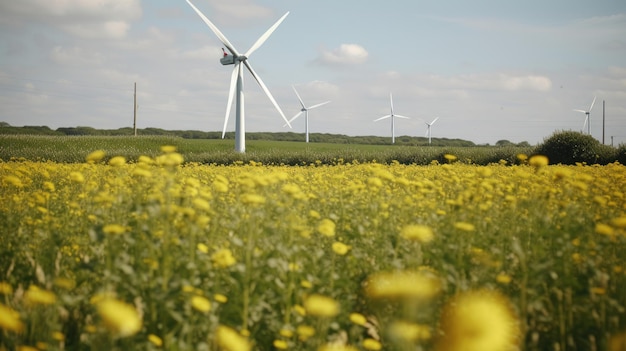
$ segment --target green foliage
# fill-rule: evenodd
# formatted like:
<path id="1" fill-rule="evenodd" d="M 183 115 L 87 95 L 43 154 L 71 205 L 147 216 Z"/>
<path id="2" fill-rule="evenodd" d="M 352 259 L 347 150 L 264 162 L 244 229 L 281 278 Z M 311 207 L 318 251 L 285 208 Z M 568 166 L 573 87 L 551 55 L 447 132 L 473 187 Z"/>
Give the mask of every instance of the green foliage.
<path id="1" fill-rule="evenodd" d="M 601 143 L 590 135 L 572 131 L 560 131 L 555 133 L 535 148 L 535 153 L 547 156 L 551 164 L 568 164 L 570 165 L 578 163 L 597 164 L 606 164 L 615 161 L 617 156 L 614 148 L 600 144 Z"/>

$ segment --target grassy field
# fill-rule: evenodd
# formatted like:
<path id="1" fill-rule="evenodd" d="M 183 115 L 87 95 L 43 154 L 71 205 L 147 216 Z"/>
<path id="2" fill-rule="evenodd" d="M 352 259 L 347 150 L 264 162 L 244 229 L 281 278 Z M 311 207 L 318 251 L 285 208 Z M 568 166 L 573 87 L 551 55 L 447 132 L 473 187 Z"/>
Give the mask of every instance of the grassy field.
<path id="1" fill-rule="evenodd" d="M 0 187 L 0 349 L 25 351 L 40 350 L 433 350 L 437 351 L 544 350 L 623 350 L 626 329 L 626 167 L 617 163 L 601 166 L 549 166 L 543 156 L 478 166 L 449 153 L 441 156 L 441 162 L 422 166 L 389 162 L 314 161 L 297 167 L 249 161 L 220 164 L 207 160 L 187 163 L 187 158 L 205 151 L 207 141 L 144 137 L 131 147 L 115 138 L 37 139 L 37 143 L 1 138 Z M 247 155 L 290 154 L 271 143 L 249 143 Z M 296 152 L 336 152 L 337 145 L 292 145 Z M 234 155 L 231 143 L 217 141 L 210 153 Z M 393 147 L 357 147 L 353 151 L 380 155 Z"/>
<path id="2" fill-rule="evenodd" d="M 312 143 L 281 141 L 247 141 L 247 149 L 245 154 L 234 153 L 234 140 L 196 139 L 186 139 L 175 137 L 151 136 L 136 137 L 64 136 L 17 136 L 5 135 L 0 137 L 0 159 L 7 160 L 19 158 L 34 161 L 46 160 L 65 163 L 82 162 L 89 151 L 102 150 L 106 152 L 106 157 L 123 156 L 130 161 L 136 161 L 143 155 L 152 157 L 157 156 L 161 145 L 175 145 L 187 162 L 210 163 L 228 165 L 240 160 L 246 163 L 252 161 L 275 165 L 308 165 L 314 163 L 329 164 L 376 161 L 380 163 L 390 163 L 394 161 L 404 164 L 413 164 L 428 165 L 432 161 L 445 162 L 444 154 L 454 154 L 463 162 L 479 164 L 498 163 L 501 159 L 513 164 L 517 162 L 517 154 L 532 154 L 532 147 L 427 147 L 387 145 Z"/>

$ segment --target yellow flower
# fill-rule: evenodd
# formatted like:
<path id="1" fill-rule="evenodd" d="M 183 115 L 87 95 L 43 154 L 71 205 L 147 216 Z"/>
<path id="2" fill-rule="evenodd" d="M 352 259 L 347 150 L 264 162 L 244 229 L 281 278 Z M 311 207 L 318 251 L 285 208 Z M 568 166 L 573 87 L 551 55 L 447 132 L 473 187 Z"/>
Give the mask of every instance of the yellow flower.
<path id="1" fill-rule="evenodd" d="M 162 339 L 158 336 L 154 334 L 149 334 L 148 336 L 148 340 L 154 345 L 158 347 L 160 347 L 164 344 L 163 343 Z"/>
<path id="2" fill-rule="evenodd" d="M 610 226 L 605 224 L 599 223 L 597 223 L 595 227 L 595 232 L 598 234 L 605 235 L 611 237 L 613 237 L 615 233 L 615 230 Z"/>
<path id="3" fill-rule="evenodd" d="M 434 239 L 434 235 L 432 230 L 430 227 L 422 225 L 406 225 L 401 231 L 399 235 L 405 239 L 422 243 L 428 243 Z"/>
<path id="4" fill-rule="evenodd" d="M 445 154 L 444 157 L 449 163 L 451 163 L 457 160 L 457 157 L 455 155 L 449 154 Z"/>
<path id="5" fill-rule="evenodd" d="M 454 225 L 455 228 L 460 230 L 470 232 L 475 230 L 475 226 L 473 224 L 465 222 L 456 222 Z"/>
<path id="6" fill-rule="evenodd" d="M 221 249 L 214 253 L 211 257 L 212 261 L 213 261 L 214 265 L 220 268 L 226 268 L 231 266 L 235 264 L 236 263 L 236 259 L 234 257 L 232 253 L 229 249 Z"/>
<path id="7" fill-rule="evenodd" d="M 626 216 L 620 216 L 622 217 L 618 217 L 611 220 L 611 225 L 618 228 L 626 229 Z"/>
<path id="8" fill-rule="evenodd" d="M 222 294 L 214 294 L 214 300 L 217 302 L 222 303 L 226 303 L 228 300 L 227 296 L 226 296 Z"/>
<path id="9" fill-rule="evenodd" d="M 305 316 L 306 314 L 306 310 L 303 306 L 299 305 L 294 305 L 293 309 L 297 314 L 301 316 Z"/>
<path id="10" fill-rule="evenodd" d="M 509 275 L 502 273 L 501 273 L 497 275 L 496 280 L 499 283 L 505 284 L 509 284 L 510 283 L 512 279 Z"/>
<path id="11" fill-rule="evenodd" d="M 339 304 L 332 298 L 317 294 L 313 294 L 306 298 L 303 304 L 307 314 L 320 317 L 332 317 L 336 316 L 339 312 L 340 308 Z"/>
<path id="12" fill-rule="evenodd" d="M 335 253 L 339 255 L 345 255 L 349 251 L 351 247 L 340 242 L 335 242 L 332 244 L 332 248 Z"/>
<path id="13" fill-rule="evenodd" d="M 304 341 L 315 335 L 315 330 L 313 327 L 306 325 L 299 325 L 296 329 L 296 333 L 298 334 L 299 338 L 299 340 Z"/>
<path id="14" fill-rule="evenodd" d="M 18 188 L 22 188 L 24 185 L 20 178 L 17 177 L 12 175 L 8 175 L 3 178 L 3 183 L 7 183 L 12 185 Z"/>
<path id="15" fill-rule="evenodd" d="M 13 293 L 13 289 L 11 285 L 8 283 L 4 282 L 0 282 L 0 294 L 6 295 L 10 295 Z"/>
<path id="16" fill-rule="evenodd" d="M 378 341 L 374 339 L 368 338 L 367 338 L 363 340 L 362 345 L 366 350 L 371 350 L 375 351 L 383 349 L 382 348 L 382 344 Z"/>
<path id="17" fill-rule="evenodd" d="M 111 235 L 118 235 L 122 234 L 126 232 L 126 227 L 123 226 L 118 224 L 107 224 L 109 225 L 105 225 L 102 229 L 103 233 Z"/>
<path id="18" fill-rule="evenodd" d="M 51 335 L 53 339 L 59 341 L 63 341 L 65 340 L 65 336 L 62 332 L 56 331 L 54 332 L 52 332 Z"/>
<path id="19" fill-rule="evenodd" d="M 28 303 L 35 304 L 41 304 L 45 305 L 54 304 L 56 301 L 56 296 L 52 291 L 44 290 L 34 285 L 31 285 L 25 294 L 25 299 Z"/>
<path id="20" fill-rule="evenodd" d="M 323 345 L 319 348 L 318 347 L 318 351 L 358 351 L 358 349 L 354 347 L 349 345 L 345 345 L 335 343 Z"/>
<path id="21" fill-rule="evenodd" d="M 157 156 L 155 160 L 156 164 L 160 166 L 171 167 L 175 167 L 182 164 L 184 162 L 184 158 L 181 154 L 173 152 L 171 153 L 165 153 L 167 154 Z"/>
<path id="22" fill-rule="evenodd" d="M 389 333 L 391 337 L 399 343 L 414 342 L 420 340 L 428 340 L 431 338 L 431 334 L 430 327 L 426 325 L 418 324 L 411 323 L 403 321 L 395 321 L 390 325 L 389 329 Z"/>
<path id="23" fill-rule="evenodd" d="M 440 323 L 443 335 L 436 347 L 436 351 L 496 351 L 516 349 L 520 340 L 519 324 L 509 303 L 504 296 L 494 291 L 481 290 L 462 293 L 449 301 L 443 309 Z"/>
<path id="24" fill-rule="evenodd" d="M 440 280 L 433 274 L 427 271 L 394 271 L 390 272 L 383 272 L 375 273 L 369 276 L 366 283 L 366 294 L 372 298 L 401 298 L 430 299 L 439 293 L 441 286 Z"/>
<path id="25" fill-rule="evenodd" d="M 177 151 L 177 147 L 172 145 L 164 145 L 160 147 L 161 151 L 161 152 L 166 153 L 172 153 Z"/>
<path id="26" fill-rule="evenodd" d="M 322 219 L 317 227 L 317 231 L 321 234 L 328 237 L 331 237 L 335 235 L 336 224 L 331 220 L 329 219 Z"/>
<path id="27" fill-rule="evenodd" d="M 69 177 L 72 182 L 79 183 L 83 183 L 85 180 L 84 176 L 82 173 L 74 171 L 69 174 Z"/>
<path id="28" fill-rule="evenodd" d="M 534 155 L 530 157 L 529 162 L 530 165 L 536 168 L 537 168 L 549 165 L 549 161 L 547 157 L 543 155 Z"/>
<path id="29" fill-rule="evenodd" d="M 216 340 L 218 345 L 221 350 L 226 351 L 249 351 L 251 348 L 251 346 L 247 339 L 238 333 L 233 329 L 225 326 L 219 325 L 216 331 Z"/>
<path id="30" fill-rule="evenodd" d="M 366 317 L 359 313 L 351 313 L 349 316 L 350 321 L 355 324 L 363 326 L 367 323 L 367 321 Z"/>
<path id="31" fill-rule="evenodd" d="M 207 252 L 208 254 L 209 249 L 207 245 L 203 243 L 198 243 L 197 246 L 198 251 L 199 251 L 206 254 Z"/>
<path id="32" fill-rule="evenodd" d="M 11 308 L 0 303 L 0 328 L 8 331 L 12 331 L 18 333 L 22 332 L 24 329 L 24 325 L 20 319 L 19 313 Z"/>
<path id="33" fill-rule="evenodd" d="M 112 158 L 111 158 L 108 163 L 109 165 L 114 167 L 118 167 L 122 166 L 126 164 L 126 158 L 122 156 L 116 156 Z"/>
<path id="34" fill-rule="evenodd" d="M 283 340 L 278 339 L 273 341 L 273 346 L 277 349 L 281 350 L 285 350 L 289 347 L 288 346 L 287 342 Z"/>
<path id="35" fill-rule="evenodd" d="M 204 313 L 209 312 L 211 308 L 211 304 L 209 300 L 202 296 L 196 295 L 191 298 L 191 304 L 193 308 L 200 312 Z"/>
<path id="36" fill-rule="evenodd" d="M 142 327 L 142 320 L 134 306 L 128 304 L 113 298 L 105 298 L 97 304 L 97 308 L 98 312 L 101 317 L 104 324 L 107 329 L 118 336 L 123 337 L 131 336 L 139 332 Z"/>
<path id="37" fill-rule="evenodd" d="M 105 151 L 101 150 L 97 150 L 90 153 L 86 156 L 86 159 L 87 163 L 97 163 L 101 161 L 104 157 L 105 155 Z"/>
<path id="38" fill-rule="evenodd" d="M 266 198 L 260 195 L 254 194 L 243 194 L 241 197 L 241 202 L 245 204 L 256 205 L 260 205 L 265 203 L 266 202 Z"/>
<path id="39" fill-rule="evenodd" d="M 291 338 L 293 336 L 294 332 L 292 330 L 283 328 L 283 329 L 280 330 L 279 333 L 282 337 L 289 338 Z"/>
<path id="40" fill-rule="evenodd" d="M 16 348 L 16 351 L 39 351 L 39 348 L 37 347 L 29 346 L 25 345 L 21 345 Z M 45 345 L 41 345 L 39 346 L 44 346 L 44 350 L 45 349 Z"/>

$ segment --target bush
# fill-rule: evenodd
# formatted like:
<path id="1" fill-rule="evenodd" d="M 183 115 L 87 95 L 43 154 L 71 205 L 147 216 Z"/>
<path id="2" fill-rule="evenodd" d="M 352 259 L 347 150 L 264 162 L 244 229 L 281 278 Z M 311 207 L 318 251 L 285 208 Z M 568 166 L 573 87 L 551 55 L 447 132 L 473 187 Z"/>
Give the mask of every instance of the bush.
<path id="1" fill-rule="evenodd" d="M 605 164 L 610 163 L 616 160 L 616 150 L 612 147 L 604 145 L 590 135 L 583 134 L 579 132 L 569 131 L 560 131 L 545 139 L 543 143 L 537 146 L 534 153 L 547 156 L 551 164 L 574 164 L 578 163 L 597 164 Z"/>

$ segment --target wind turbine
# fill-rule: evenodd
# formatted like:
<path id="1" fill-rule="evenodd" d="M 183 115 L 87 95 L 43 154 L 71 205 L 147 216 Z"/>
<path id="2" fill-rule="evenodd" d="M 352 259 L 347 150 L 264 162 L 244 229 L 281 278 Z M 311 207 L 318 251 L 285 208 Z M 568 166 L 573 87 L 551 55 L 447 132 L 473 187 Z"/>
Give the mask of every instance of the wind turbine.
<path id="1" fill-rule="evenodd" d="M 319 107 L 326 104 L 330 102 L 331 101 L 327 101 L 308 107 L 306 107 L 306 106 L 295 88 L 295 86 L 292 86 L 293 89 L 302 107 L 299 113 L 298 113 L 288 121 L 291 122 L 293 121 L 297 118 L 304 112 L 305 116 L 305 138 L 307 144 L 309 141 L 309 126 L 308 111 L 317 107 Z"/>
<path id="2" fill-rule="evenodd" d="M 391 120 L 391 128 L 392 140 L 392 144 L 395 144 L 395 117 L 407 119 L 409 119 L 409 117 L 402 116 L 400 115 L 394 114 L 393 107 L 393 102 L 392 95 L 390 92 L 390 99 L 391 113 L 388 115 L 386 115 L 375 120 L 373 121 L 375 122 L 388 118 L 392 119 Z"/>
<path id="3" fill-rule="evenodd" d="M 262 45 L 269 37 L 285 18 L 290 13 L 288 12 L 284 15 L 257 40 L 248 50 L 245 54 L 240 54 L 217 27 L 188 0 L 187 2 L 210 28 L 213 32 L 228 50 L 230 54 L 224 51 L 224 57 L 220 59 L 221 65 L 234 65 L 231 77 L 231 81 L 224 124 L 222 138 L 224 138 L 232 103 L 233 97 L 236 92 L 236 115 L 235 138 L 235 152 L 245 152 L 245 123 L 243 83 L 243 65 L 247 68 L 249 72 L 254 78 L 286 122 L 291 127 L 290 123 L 266 86 L 253 69 L 248 59 L 250 55 Z"/>
<path id="4" fill-rule="evenodd" d="M 590 134 L 590 113 L 593 107 L 596 100 L 596 99 L 595 95 L 594 98 L 590 106 L 589 110 L 585 111 L 585 110 L 574 109 L 573 111 L 584 113 L 585 113 L 586 116 L 585 119 L 582 130 L 584 131 L 586 125 L 587 127 L 588 134 Z"/>
<path id="5" fill-rule="evenodd" d="M 428 143 L 430 146 L 431 142 L 431 128 L 434 123 L 440 118 L 438 117 L 436 117 L 433 121 L 429 123 L 427 122 L 424 123 L 427 125 L 427 129 L 426 134 L 428 137 Z"/>

